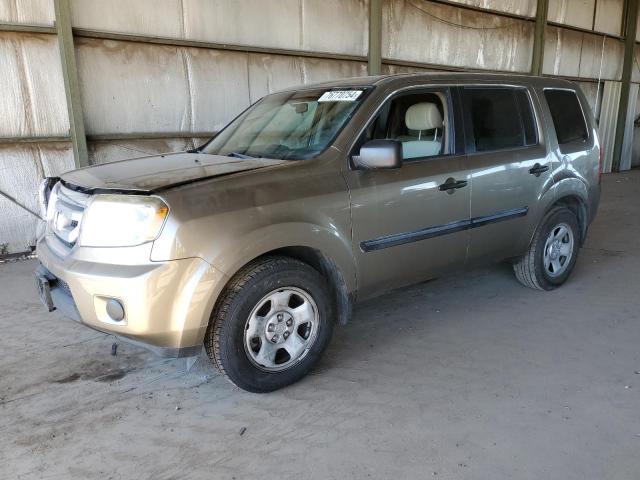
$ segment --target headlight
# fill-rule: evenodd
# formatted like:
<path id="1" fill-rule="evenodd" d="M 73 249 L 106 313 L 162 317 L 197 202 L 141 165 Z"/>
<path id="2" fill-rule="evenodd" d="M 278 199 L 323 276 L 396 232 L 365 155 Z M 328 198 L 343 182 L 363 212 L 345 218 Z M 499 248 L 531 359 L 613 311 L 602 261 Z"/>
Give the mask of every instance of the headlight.
<path id="1" fill-rule="evenodd" d="M 101 247 L 131 246 L 138 245 L 154 240 L 159 234 L 169 211 L 168 207 L 163 201 L 156 197 L 117 195 L 97 195 L 90 204 L 84 214 L 80 229 L 80 245 L 84 246 Z"/>

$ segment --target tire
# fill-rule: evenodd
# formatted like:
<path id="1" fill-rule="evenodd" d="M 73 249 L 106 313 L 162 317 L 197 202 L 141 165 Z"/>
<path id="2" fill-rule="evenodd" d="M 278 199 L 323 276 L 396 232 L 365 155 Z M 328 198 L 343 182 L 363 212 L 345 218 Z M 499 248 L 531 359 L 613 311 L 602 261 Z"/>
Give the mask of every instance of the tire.
<path id="1" fill-rule="evenodd" d="M 250 392 L 260 393 L 274 391 L 298 381 L 317 363 L 330 341 L 334 326 L 333 308 L 326 280 L 314 269 L 300 261 L 286 257 L 273 257 L 260 259 L 247 265 L 233 277 L 222 294 L 213 312 L 205 338 L 205 348 L 209 357 L 228 380 L 240 388 Z"/>
<path id="2" fill-rule="evenodd" d="M 513 264 L 515 274 L 520 283 L 530 288 L 541 290 L 551 290 L 563 284 L 569 276 L 576 262 L 581 241 L 578 220 L 573 212 L 565 207 L 555 207 L 546 214 L 537 229 L 527 252 Z M 551 245 L 560 237 L 559 247 Z M 545 258 L 545 246 L 548 251 Z M 570 245 L 567 239 L 572 239 Z M 558 256 L 554 261 L 554 255 Z M 553 262 L 557 262 L 555 268 Z M 568 256 L 563 254 L 569 252 Z M 566 229 L 567 234 L 563 235 Z M 564 256 L 564 263 L 561 262 Z"/>

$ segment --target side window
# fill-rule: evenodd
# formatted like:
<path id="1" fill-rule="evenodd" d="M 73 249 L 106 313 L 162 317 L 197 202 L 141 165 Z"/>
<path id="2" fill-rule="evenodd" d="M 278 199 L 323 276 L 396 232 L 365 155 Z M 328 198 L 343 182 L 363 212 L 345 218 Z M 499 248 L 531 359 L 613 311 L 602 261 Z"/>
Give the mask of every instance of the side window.
<path id="1" fill-rule="evenodd" d="M 473 128 L 473 133 L 476 152 L 491 151 L 537 144 L 537 132 L 532 107 L 526 90 L 521 88 L 481 88 L 471 87 L 464 89 L 465 103 Z"/>
<path id="2" fill-rule="evenodd" d="M 514 91 L 518 105 L 518 107 L 522 122 L 525 138 L 525 146 L 534 145 L 538 143 L 537 129 L 536 122 L 530 98 L 525 89 L 518 89 Z"/>
<path id="3" fill-rule="evenodd" d="M 383 106 L 374 120 L 368 125 L 361 143 L 374 139 L 390 139 L 402 142 L 403 160 L 408 161 L 421 158 L 442 155 L 450 153 L 450 149 L 448 133 L 449 123 L 449 115 L 445 94 L 440 92 L 426 92 L 401 95 L 389 101 Z"/>
<path id="4" fill-rule="evenodd" d="M 586 141 L 589 137 L 585 119 L 579 101 L 575 92 L 567 90 L 561 90 L 545 89 L 544 94 L 550 110 L 558 141 L 561 151 L 563 146 L 570 143 L 581 142 Z"/>

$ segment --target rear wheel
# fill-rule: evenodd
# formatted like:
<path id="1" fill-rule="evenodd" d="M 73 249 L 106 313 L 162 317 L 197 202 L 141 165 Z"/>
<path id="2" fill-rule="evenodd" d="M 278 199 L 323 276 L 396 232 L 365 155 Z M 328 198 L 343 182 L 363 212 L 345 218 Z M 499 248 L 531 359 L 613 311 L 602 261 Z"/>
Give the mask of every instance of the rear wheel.
<path id="1" fill-rule="evenodd" d="M 517 278 L 523 285 L 540 290 L 550 290 L 564 283 L 569 276 L 576 262 L 580 243 L 580 232 L 577 218 L 573 212 L 565 207 L 556 207 L 547 213 L 537 230 L 526 254 L 514 262 L 514 270 Z"/>
<path id="2" fill-rule="evenodd" d="M 252 392 L 266 392 L 275 390 L 295 382 L 305 375 L 317 362 L 329 342 L 333 329 L 332 309 L 326 282 L 318 272 L 303 262 L 284 257 L 269 257 L 254 262 L 241 270 L 232 280 L 223 293 L 213 314 L 205 339 L 205 347 L 209 356 L 228 379 L 239 387 Z"/>

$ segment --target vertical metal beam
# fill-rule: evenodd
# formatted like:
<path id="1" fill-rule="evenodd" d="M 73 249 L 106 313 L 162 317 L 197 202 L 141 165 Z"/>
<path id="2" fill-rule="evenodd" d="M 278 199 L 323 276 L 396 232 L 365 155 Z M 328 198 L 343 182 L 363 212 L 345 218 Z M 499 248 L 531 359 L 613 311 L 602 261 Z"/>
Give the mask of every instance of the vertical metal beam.
<path id="1" fill-rule="evenodd" d="M 638 0 L 627 0 L 625 3 L 625 26 L 624 30 L 625 40 L 625 45 L 622 76 L 621 81 L 621 89 L 615 133 L 612 163 L 612 171 L 619 171 L 622 159 L 622 150 L 628 112 L 630 88 L 634 57 L 638 11 Z"/>
<path id="2" fill-rule="evenodd" d="M 370 0 L 369 5 L 369 30 L 368 53 L 368 75 L 377 75 L 381 74 L 381 68 L 382 64 L 381 60 L 382 54 L 382 0 Z"/>
<path id="3" fill-rule="evenodd" d="M 535 20 L 534 39 L 531 68 L 531 74 L 536 75 L 540 75 L 542 72 L 544 56 L 545 37 L 545 33 L 547 22 L 549 0 L 537 0 L 536 18 Z"/>
<path id="4" fill-rule="evenodd" d="M 81 101 L 78 75 L 77 71 L 71 20 L 71 14 L 69 0 L 55 0 L 55 23 L 61 60 L 68 113 L 70 126 L 70 136 L 72 141 L 74 158 L 76 167 L 81 167 L 89 165 L 87 145 Z"/>

